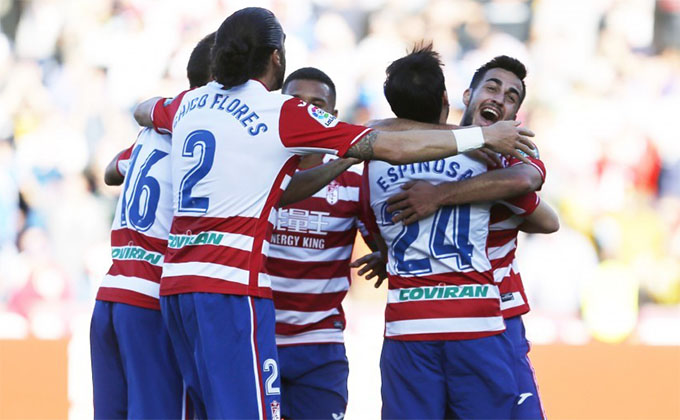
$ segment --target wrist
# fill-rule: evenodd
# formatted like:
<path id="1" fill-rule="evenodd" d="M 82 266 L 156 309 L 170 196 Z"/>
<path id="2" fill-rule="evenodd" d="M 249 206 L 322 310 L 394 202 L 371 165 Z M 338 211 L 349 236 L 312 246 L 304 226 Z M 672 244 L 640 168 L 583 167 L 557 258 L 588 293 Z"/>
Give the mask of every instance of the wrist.
<path id="1" fill-rule="evenodd" d="M 457 153 L 463 153 L 472 150 L 478 149 L 484 146 L 485 140 L 483 130 L 481 127 L 470 127 L 467 128 L 452 130 L 457 146 Z"/>

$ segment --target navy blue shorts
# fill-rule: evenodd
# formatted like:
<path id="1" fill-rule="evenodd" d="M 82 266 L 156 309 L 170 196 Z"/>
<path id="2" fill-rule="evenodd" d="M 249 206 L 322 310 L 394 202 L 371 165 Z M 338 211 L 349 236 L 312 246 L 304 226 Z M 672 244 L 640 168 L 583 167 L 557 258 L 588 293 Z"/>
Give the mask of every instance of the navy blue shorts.
<path id="1" fill-rule="evenodd" d="M 344 417 L 348 399 L 347 381 L 349 370 L 344 344 L 335 343 L 309 344 L 278 347 L 281 372 L 281 379 L 283 403 L 283 414 L 285 418 L 294 419 L 339 419 Z"/>
<path id="2" fill-rule="evenodd" d="M 180 367 L 192 399 L 197 402 L 196 415 L 200 418 L 277 419 L 281 416 L 280 374 L 275 341 L 275 314 L 272 300 L 247 296 L 206 293 L 188 293 L 161 297 L 161 307 Z"/>
<path id="3" fill-rule="evenodd" d="M 90 338 L 94 401 L 94 417 L 98 419 L 131 418 L 185 418 L 186 414 L 183 382 L 161 314 L 158 310 L 148 309 L 125 304 L 102 301 L 96 301 L 91 321 Z"/>
<path id="4" fill-rule="evenodd" d="M 530 345 L 525 336 L 525 329 L 520 315 L 505 320 L 506 326 L 506 330 L 504 333 L 512 343 L 514 350 L 514 369 L 519 391 L 519 397 L 514 410 L 512 419 L 541 419 L 545 418 L 544 412 L 539 395 L 536 381 L 534 371 L 528 356 L 530 349 Z"/>
<path id="5" fill-rule="evenodd" d="M 387 419 L 437 419 L 450 418 L 475 419 L 510 419 L 519 396 L 513 372 L 512 345 L 506 336 L 500 334 L 484 338 L 452 341 L 402 341 L 385 339 L 381 356 L 382 398 L 382 418 Z"/>

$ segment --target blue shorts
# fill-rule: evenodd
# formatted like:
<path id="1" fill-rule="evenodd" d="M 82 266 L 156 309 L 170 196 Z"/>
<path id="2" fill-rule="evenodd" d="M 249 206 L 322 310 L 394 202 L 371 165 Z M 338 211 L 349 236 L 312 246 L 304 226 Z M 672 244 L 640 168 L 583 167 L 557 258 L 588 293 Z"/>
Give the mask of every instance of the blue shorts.
<path id="1" fill-rule="evenodd" d="M 530 349 L 530 345 L 525 336 L 525 329 L 520 315 L 505 320 L 506 326 L 506 330 L 504 333 L 512 343 L 514 350 L 514 369 L 519 391 L 519 397 L 514 410 L 512 419 L 541 419 L 545 418 L 544 412 L 539 395 L 533 368 L 528 357 L 528 353 Z"/>
<path id="2" fill-rule="evenodd" d="M 283 414 L 285 418 L 294 419 L 325 419 L 342 418 L 346 409 L 348 398 L 347 382 L 349 371 L 344 344 L 335 343 L 309 344 L 278 347 L 280 365 L 281 369 L 281 381 L 283 401 Z"/>
<path id="3" fill-rule="evenodd" d="M 279 367 L 275 341 L 275 314 L 272 300 L 247 296 L 206 293 L 188 293 L 161 297 L 161 307 L 183 376 L 193 401 L 197 399 L 196 416 L 212 418 L 280 419 L 281 405 Z"/>
<path id="4" fill-rule="evenodd" d="M 185 418 L 185 401 L 182 379 L 160 311 L 119 303 L 96 301 L 91 321 L 90 338 L 94 401 L 94 417 L 110 419 L 117 418 Z"/>
<path id="5" fill-rule="evenodd" d="M 382 382 L 382 419 L 441 419 L 445 418 L 480 419 L 510 419 L 518 397 L 517 387 L 512 370 L 512 346 L 507 337 L 501 334 L 477 339 L 449 341 L 402 341 L 385 339 L 380 361 Z"/>

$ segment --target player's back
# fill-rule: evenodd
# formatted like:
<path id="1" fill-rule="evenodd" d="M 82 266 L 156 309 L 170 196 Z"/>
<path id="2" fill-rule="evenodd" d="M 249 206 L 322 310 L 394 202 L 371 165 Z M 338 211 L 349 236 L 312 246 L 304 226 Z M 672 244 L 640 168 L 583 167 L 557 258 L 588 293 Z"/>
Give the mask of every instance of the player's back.
<path id="1" fill-rule="evenodd" d="M 441 207 L 435 214 L 407 226 L 391 221 L 393 215 L 386 211 L 388 198 L 400 191 L 403 184 L 412 180 L 423 180 L 436 184 L 465 179 L 487 171 L 486 165 L 461 154 L 441 160 L 395 166 L 373 160 L 368 166 L 368 178 L 369 199 L 379 230 L 389 249 L 388 264 L 389 286 L 385 337 L 406 340 L 462 339 L 482 337 L 503 332 L 504 326 L 500 313 L 498 288 L 494 285 L 491 266 L 486 253 L 490 203 L 471 204 Z"/>
<path id="2" fill-rule="evenodd" d="M 344 154 L 355 138 L 360 138 L 367 128 L 340 123 L 331 115 L 298 99 L 270 92 L 258 81 L 251 80 L 230 90 L 215 82 L 184 93 L 168 107 L 177 107 L 168 114 L 157 106 L 154 115 L 173 115 L 163 121 L 166 129 L 170 118 L 173 137 L 172 156 L 172 181 L 175 212 L 164 269 L 163 294 L 202 292 L 271 297 L 270 281 L 263 264 L 269 245 L 268 241 L 276 215 L 272 208 L 278 201 L 299 161 L 298 153 L 322 152 Z"/>
<path id="3" fill-rule="evenodd" d="M 159 134 L 150 129 L 144 129 L 140 133 L 135 143 L 128 151 L 124 152 L 129 163 L 121 193 L 117 204 L 111 231 L 111 241 L 113 264 L 104 279 L 97 295 L 98 300 L 118 302 L 155 309 L 159 309 L 159 286 L 172 216 L 172 192 L 170 176 L 170 136 Z"/>

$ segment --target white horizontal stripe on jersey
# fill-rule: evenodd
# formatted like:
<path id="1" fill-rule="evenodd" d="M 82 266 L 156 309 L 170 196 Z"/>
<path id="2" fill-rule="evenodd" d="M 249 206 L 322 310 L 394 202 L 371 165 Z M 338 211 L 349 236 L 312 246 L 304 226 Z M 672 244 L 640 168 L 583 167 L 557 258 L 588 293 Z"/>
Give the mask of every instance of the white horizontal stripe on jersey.
<path id="1" fill-rule="evenodd" d="M 321 294 L 341 292 L 349 290 L 349 281 L 347 277 L 338 277 L 327 279 L 297 279 L 274 276 L 270 276 L 272 283 L 272 289 L 275 291 L 290 293 Z"/>
<path id="2" fill-rule="evenodd" d="M 320 329 L 318 330 L 313 330 L 298 334 L 292 335 L 284 335 L 276 334 L 276 344 L 279 345 L 316 343 L 344 343 L 344 335 L 342 329 Z"/>
<path id="3" fill-rule="evenodd" d="M 276 323 L 283 323 L 295 325 L 305 325 L 315 323 L 334 315 L 337 315 L 341 312 L 336 308 L 330 309 L 332 310 L 322 311 L 306 312 L 290 310 L 282 310 L 276 309 Z"/>
<path id="4" fill-rule="evenodd" d="M 270 288 L 271 286 L 271 277 L 266 273 L 259 273 L 258 276 L 258 287 L 266 288 Z"/>
<path id="5" fill-rule="evenodd" d="M 194 245 L 208 245 L 225 246 L 251 252 L 253 244 L 253 238 L 250 236 L 232 233 L 212 231 L 207 231 L 195 234 L 170 234 L 168 240 L 168 248 L 179 249 L 185 246 Z"/>
<path id="6" fill-rule="evenodd" d="M 474 299 L 488 299 L 493 298 L 498 299 L 500 296 L 498 286 L 486 284 L 487 285 L 468 285 L 460 286 L 448 285 L 410 288 L 392 289 L 388 291 L 388 304 L 395 304 L 407 302 L 419 302 L 441 300 Z"/>
<path id="7" fill-rule="evenodd" d="M 493 261 L 504 257 L 514 250 L 516 247 L 516 238 L 512 239 L 505 244 L 501 246 L 497 247 L 488 247 L 488 256 L 489 260 Z"/>
<path id="8" fill-rule="evenodd" d="M 359 187 L 343 186 L 338 186 L 338 200 L 346 201 L 359 202 Z M 327 188 L 322 188 L 311 197 L 326 199 L 327 195 Z"/>
<path id="9" fill-rule="evenodd" d="M 283 258 L 291 260 L 297 260 L 307 262 L 328 262 L 349 259 L 352 252 L 353 244 L 325 249 L 321 249 L 293 247 L 272 244 L 270 247 L 269 257 L 278 258 Z"/>
<path id="10" fill-rule="evenodd" d="M 510 209 L 516 215 L 522 215 L 526 213 L 526 211 L 522 208 L 514 205 L 506 201 L 500 200 L 502 201 L 498 201 Z"/>
<path id="11" fill-rule="evenodd" d="M 362 161 L 361 163 L 355 164 L 351 166 L 347 169 L 347 171 L 355 173 L 359 175 L 363 175 L 364 168 L 364 164 Z"/>
<path id="12" fill-rule="evenodd" d="M 111 247 L 112 255 L 112 259 L 122 261 L 144 261 L 156 266 L 163 266 L 164 255 L 161 253 L 150 251 L 138 246 L 120 246 L 120 247 Z"/>
<path id="13" fill-rule="evenodd" d="M 519 216 L 513 216 L 503 220 L 496 223 L 490 224 L 489 229 L 490 231 L 494 231 L 507 230 L 515 229 L 523 222 L 523 218 Z"/>
<path id="14" fill-rule="evenodd" d="M 249 285 L 249 272 L 238 268 L 219 264 L 200 262 L 185 262 L 183 263 L 165 263 L 163 269 L 163 277 L 184 276 L 201 276 L 230 281 L 246 285 Z"/>
<path id="15" fill-rule="evenodd" d="M 502 331 L 505 327 L 502 316 L 495 317 L 455 318 L 443 318 L 421 319 L 406 320 L 387 322 L 385 336 L 389 337 L 410 334 L 458 333 L 471 332 Z"/>
<path id="16" fill-rule="evenodd" d="M 501 300 L 501 311 L 503 311 L 517 307 L 522 305 L 526 303 L 525 302 L 520 292 L 512 292 L 512 299 L 506 299 L 506 301 Z"/>
<path id="17" fill-rule="evenodd" d="M 329 154 L 336 155 L 338 151 L 334 149 L 321 148 L 315 147 L 287 147 L 286 149 L 292 153 L 300 155 L 312 154 L 325 153 Z"/>
<path id="18" fill-rule="evenodd" d="M 510 275 L 511 271 L 513 270 L 518 273 L 517 260 L 513 258 L 512 264 L 496 269 L 493 274 L 495 283 L 499 283 L 503 281 L 503 279 Z"/>
<path id="19" fill-rule="evenodd" d="M 107 274 L 102 281 L 101 287 L 114 288 L 129 290 L 157 299 L 159 299 L 159 294 L 160 284 L 152 281 L 137 277 L 118 275 L 109 275 Z"/>

